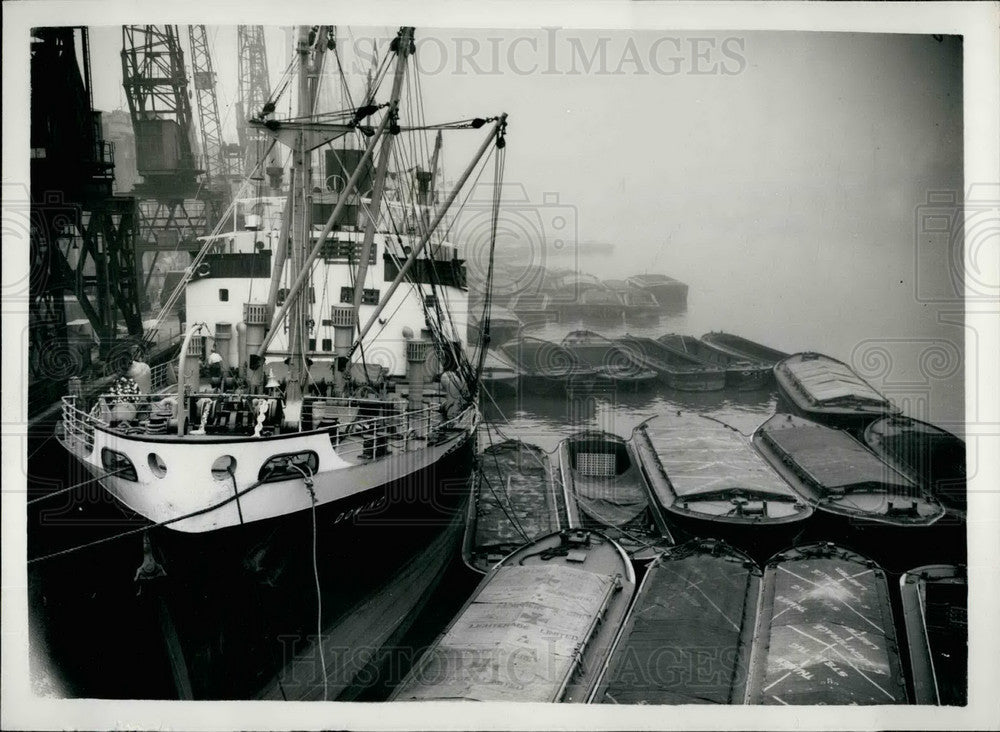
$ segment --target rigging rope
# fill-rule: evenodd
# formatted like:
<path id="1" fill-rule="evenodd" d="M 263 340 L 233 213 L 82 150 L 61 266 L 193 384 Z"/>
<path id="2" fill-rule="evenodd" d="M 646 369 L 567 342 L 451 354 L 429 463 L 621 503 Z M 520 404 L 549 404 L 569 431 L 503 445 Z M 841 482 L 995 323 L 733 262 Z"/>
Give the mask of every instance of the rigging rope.
<path id="1" fill-rule="evenodd" d="M 502 194 L 502 188 L 506 151 L 505 147 L 500 147 L 494 161 L 494 189 L 492 202 L 489 261 L 484 289 L 484 300 L 482 316 L 480 320 L 481 332 L 475 383 L 480 384 L 490 341 L 489 333 L 491 320 L 492 294 L 494 271 L 494 262 L 497 232 Z"/>

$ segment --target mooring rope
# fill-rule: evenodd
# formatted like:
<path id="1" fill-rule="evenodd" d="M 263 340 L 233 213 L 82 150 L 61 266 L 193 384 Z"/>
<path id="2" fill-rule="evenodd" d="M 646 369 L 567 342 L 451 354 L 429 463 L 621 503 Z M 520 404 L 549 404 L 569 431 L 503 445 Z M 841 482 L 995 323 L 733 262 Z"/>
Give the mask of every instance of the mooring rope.
<path id="1" fill-rule="evenodd" d="M 124 468 L 119 469 L 100 476 L 94 477 L 71 486 L 65 488 L 52 491 L 44 495 L 27 501 L 26 505 L 30 506 L 41 501 L 73 491 L 83 486 L 123 472 Z"/>
<path id="2" fill-rule="evenodd" d="M 265 483 L 273 471 L 273 467 L 265 476 L 245 489 L 215 504 L 193 511 L 189 513 L 159 522 L 152 523 L 108 537 L 104 537 L 90 542 L 54 552 L 38 557 L 27 559 L 27 565 L 40 562 L 79 551 L 156 528 L 168 525 L 209 513 L 237 500 Z"/>
<path id="3" fill-rule="evenodd" d="M 322 634 L 322 598 L 318 567 L 317 533 L 317 522 L 316 511 L 317 501 L 313 481 L 313 475 L 310 469 L 308 475 L 300 465 L 289 463 L 290 467 L 294 468 L 302 475 L 306 488 L 311 498 L 312 540 L 312 553 L 313 573 L 317 599 L 317 646 L 319 651 L 323 680 L 323 700 L 328 701 L 328 680 Z M 310 467 L 306 465 L 306 470 Z"/>

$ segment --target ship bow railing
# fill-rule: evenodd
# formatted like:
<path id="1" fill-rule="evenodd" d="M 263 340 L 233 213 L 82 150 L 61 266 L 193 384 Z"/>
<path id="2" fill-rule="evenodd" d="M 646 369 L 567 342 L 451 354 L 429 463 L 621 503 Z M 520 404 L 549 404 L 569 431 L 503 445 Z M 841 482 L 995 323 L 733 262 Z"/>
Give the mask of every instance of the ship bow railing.
<path id="1" fill-rule="evenodd" d="M 76 453 L 88 454 L 93 450 L 94 440 L 94 418 L 85 412 L 78 408 L 78 396 L 63 396 L 62 401 L 62 429 L 61 438 L 67 448 Z"/>

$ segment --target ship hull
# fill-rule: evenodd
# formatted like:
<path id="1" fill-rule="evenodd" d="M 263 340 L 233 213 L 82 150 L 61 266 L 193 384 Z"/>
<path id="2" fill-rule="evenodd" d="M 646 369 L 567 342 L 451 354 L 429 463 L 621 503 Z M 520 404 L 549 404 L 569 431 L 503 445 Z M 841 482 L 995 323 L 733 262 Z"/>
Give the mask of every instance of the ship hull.
<path id="1" fill-rule="evenodd" d="M 167 527 L 158 527 L 153 535 L 156 548 L 176 570 L 180 564 L 203 577 L 207 563 L 216 570 L 233 571 L 240 567 L 254 574 L 267 574 L 272 568 L 268 555 L 284 554 L 298 546 L 301 550 L 311 540 L 314 520 L 322 555 L 332 562 L 339 563 L 348 557 L 364 557 L 364 564 L 378 565 L 399 554 L 407 544 L 406 537 L 434 533 L 450 524 L 456 513 L 464 509 L 473 464 L 474 440 L 470 437 L 457 444 L 454 450 L 404 478 L 388 481 L 347 498 L 317 506 L 314 513 L 311 509 L 273 517 L 248 524 L 195 534 L 172 531 Z"/>
<path id="2" fill-rule="evenodd" d="M 253 698 L 281 685 L 290 698 L 322 698 L 324 687 L 332 701 L 381 681 L 383 663 L 429 597 L 438 590 L 442 574 L 459 548 L 473 454 L 470 440 L 453 453 L 405 479 L 386 484 L 354 499 L 305 511 L 227 529 L 199 534 L 184 534 L 160 527 L 151 534 L 152 544 L 167 573 L 169 601 L 186 651 L 185 664 L 197 699 Z M 317 617 L 322 619 L 329 676 L 324 684 L 318 657 L 307 652 L 315 642 Z M 361 662 L 367 652 L 372 659 L 355 670 L 351 664 Z M 322 615 L 318 617 L 317 588 L 322 596 Z M 419 561 L 420 573 L 406 569 Z M 298 654 L 306 654 L 304 667 Z"/>
<path id="3" fill-rule="evenodd" d="M 316 638 L 318 580 L 322 593 L 323 638 L 343 639 L 326 657 L 330 669 L 342 675 L 370 652 L 375 663 L 384 644 L 406 644 L 398 638 L 426 598 L 440 591 L 441 576 L 459 549 L 475 443 L 469 440 L 425 469 L 356 498 L 355 507 L 385 495 L 380 507 L 338 518 L 351 508 L 345 503 L 325 505 L 309 510 L 211 532 L 185 533 L 162 527 L 150 529 L 151 555 L 166 574 L 135 584 L 136 568 L 143 561 L 141 520 L 126 517 L 110 499 L 100 502 L 89 492 L 73 506 L 46 506 L 66 514 L 66 522 L 55 524 L 56 517 L 28 517 L 35 536 L 33 557 L 115 534 L 132 534 L 31 566 L 34 591 L 49 598 L 48 606 L 32 605 L 33 617 L 45 624 L 52 662 L 58 665 L 70 697 L 232 699 L 252 698 L 268 685 L 283 664 Z M 342 680 L 356 687 L 379 681 L 381 672 L 365 669 Z M 312 676 L 299 678 L 314 691 L 323 689 L 317 658 Z M 330 676 L 328 699 L 337 698 L 340 677 Z M 179 673 L 188 679 L 187 693 L 169 680 Z M 54 465 L 62 450 L 50 449 Z M 170 654 L 160 648 L 168 641 L 174 645 Z M 281 677 L 286 691 L 291 688 L 287 677 Z M 170 630 L 160 627 L 169 618 Z"/>
<path id="4" fill-rule="evenodd" d="M 387 512 L 393 499 L 387 488 L 400 483 L 418 485 L 426 500 L 433 500 L 434 484 L 427 482 L 425 473 L 472 442 L 478 414 L 470 408 L 447 429 L 404 438 L 403 443 L 385 444 L 376 458 L 376 445 L 367 442 L 372 458 L 348 455 L 335 429 L 322 429 L 265 439 L 192 439 L 143 436 L 134 438 L 97 427 L 87 434 L 71 428 L 62 439 L 64 445 L 118 502 L 159 526 L 182 533 L 202 533 L 247 526 L 279 517 L 320 508 L 333 513 L 337 524 L 363 513 Z M 286 455 L 290 460 L 305 456 L 299 468 L 284 471 L 276 480 L 269 467 Z M 219 469 L 220 461 L 227 462 L 224 470 Z M 115 462 L 108 464 L 110 454 Z"/>

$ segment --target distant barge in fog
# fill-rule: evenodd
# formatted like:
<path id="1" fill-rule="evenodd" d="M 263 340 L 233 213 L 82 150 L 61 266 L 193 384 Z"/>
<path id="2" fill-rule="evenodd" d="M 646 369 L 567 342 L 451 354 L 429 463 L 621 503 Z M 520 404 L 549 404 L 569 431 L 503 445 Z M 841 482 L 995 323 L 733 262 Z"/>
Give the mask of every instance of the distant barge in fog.
<path id="1" fill-rule="evenodd" d="M 720 331 L 712 331 L 701 336 L 700 340 L 735 357 L 772 368 L 779 362 L 791 355 L 781 351 L 739 336 Z"/>
<path id="2" fill-rule="evenodd" d="M 638 364 L 656 372 L 664 383 L 671 388 L 684 391 L 712 391 L 724 389 L 726 381 L 726 374 L 723 368 L 708 364 L 682 351 L 670 347 L 652 338 L 627 335 L 613 340 Z"/>
<path id="3" fill-rule="evenodd" d="M 651 293 L 663 309 L 675 309 L 681 306 L 686 306 L 688 290 L 688 285 L 674 278 L 660 274 L 641 274 L 627 278 L 626 283 L 631 288 Z"/>
<path id="4" fill-rule="evenodd" d="M 772 371 L 770 366 L 738 357 L 692 336 L 673 334 L 667 334 L 657 339 L 660 343 L 684 352 L 708 364 L 725 369 L 726 386 L 741 390 L 756 390 L 768 385 L 772 378 Z"/>

